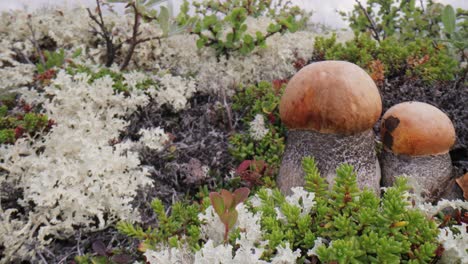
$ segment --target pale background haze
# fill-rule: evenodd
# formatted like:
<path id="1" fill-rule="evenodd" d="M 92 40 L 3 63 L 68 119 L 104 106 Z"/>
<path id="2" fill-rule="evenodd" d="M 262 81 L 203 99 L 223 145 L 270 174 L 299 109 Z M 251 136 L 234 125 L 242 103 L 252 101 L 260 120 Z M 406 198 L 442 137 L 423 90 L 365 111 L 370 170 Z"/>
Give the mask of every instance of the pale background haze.
<path id="1" fill-rule="evenodd" d="M 313 10 L 314 14 L 311 20 L 313 22 L 320 22 L 335 27 L 346 27 L 346 24 L 336 12 L 337 8 L 339 10 L 347 11 L 351 10 L 356 1 L 353 0 L 290 0 L 295 4 L 299 5 L 308 10 Z M 63 5 L 65 4 L 70 6 L 81 5 L 89 7 L 95 6 L 95 0 L 0 0 L 0 11 L 5 11 L 13 9 L 21 9 L 26 8 L 30 11 L 42 6 L 50 6 Z M 450 4 L 456 7 L 460 7 L 464 9 L 468 9 L 468 0 L 440 0 L 436 2 L 440 2 L 446 4 Z M 176 12 L 182 0 L 172 0 Z M 367 0 L 360 0 L 364 3 Z"/>

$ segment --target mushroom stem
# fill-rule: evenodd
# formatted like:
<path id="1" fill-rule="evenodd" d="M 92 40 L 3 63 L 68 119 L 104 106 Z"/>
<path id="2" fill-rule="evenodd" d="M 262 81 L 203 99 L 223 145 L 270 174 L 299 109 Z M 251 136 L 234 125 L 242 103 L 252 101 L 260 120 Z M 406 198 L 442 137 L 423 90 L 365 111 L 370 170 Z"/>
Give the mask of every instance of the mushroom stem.
<path id="1" fill-rule="evenodd" d="M 343 163 L 347 163 L 354 166 L 357 176 L 358 185 L 361 189 L 367 187 L 372 190 L 377 194 L 380 194 L 380 170 L 375 150 L 374 132 L 370 129 L 363 132 L 352 135 L 326 134 L 313 131 L 299 130 L 289 130 L 288 135 L 287 142 L 285 151 L 277 180 L 278 185 L 282 193 L 290 193 L 292 187 L 304 185 L 304 172 L 302 168 L 302 158 L 306 156 L 311 156 L 315 158 L 319 170 L 321 174 L 330 184 L 334 182 L 335 171 L 338 166 Z"/>
<path id="2" fill-rule="evenodd" d="M 410 177 L 412 183 L 416 183 L 416 185 L 419 190 L 414 190 L 421 195 L 426 202 L 432 202 L 436 201 L 444 195 L 451 185 L 453 172 L 452 168 L 451 159 L 449 153 L 436 155 L 418 156 L 399 155 L 385 149 L 384 149 L 380 156 L 380 161 L 382 165 L 382 182 L 383 186 L 392 186 L 397 176 L 406 175 Z"/>

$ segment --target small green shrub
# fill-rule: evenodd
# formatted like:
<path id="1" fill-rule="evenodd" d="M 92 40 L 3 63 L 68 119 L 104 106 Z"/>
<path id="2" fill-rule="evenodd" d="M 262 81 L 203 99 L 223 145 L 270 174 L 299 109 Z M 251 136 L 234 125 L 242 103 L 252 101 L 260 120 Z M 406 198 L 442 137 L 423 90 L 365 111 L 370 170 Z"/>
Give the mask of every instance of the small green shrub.
<path id="1" fill-rule="evenodd" d="M 434 256 L 438 246 L 437 237 L 438 233 L 437 224 L 432 220 L 428 220 L 424 214 L 417 210 L 411 208 L 411 204 L 406 197 L 406 193 L 409 189 L 405 178 L 398 178 L 393 187 L 388 188 L 380 200 L 374 193 L 368 190 L 360 191 L 357 186 L 356 175 L 353 171 L 353 166 L 343 165 L 338 168 L 333 189 L 329 191 L 323 180 L 320 176 L 313 160 L 309 158 L 304 158 L 303 165 L 306 175 L 306 190 L 316 193 L 317 208 L 314 219 L 318 236 L 329 239 L 334 244 L 318 247 L 318 258 L 323 262 L 337 261 L 343 263 L 364 262 L 389 263 L 393 262 L 410 263 L 429 263 Z"/>
<path id="2" fill-rule="evenodd" d="M 47 115 L 39 114 L 33 112 L 29 112 L 16 114 L 9 114 L 7 106 L 0 106 L 0 144 L 11 144 L 15 143 L 17 139 L 27 134 L 34 136 L 40 132 L 50 129 L 53 124 L 53 121 L 48 119 Z M 31 110 L 29 105 L 25 105 L 22 107 L 29 111 Z"/>
<path id="3" fill-rule="evenodd" d="M 155 249 L 159 243 L 167 244 L 172 247 L 177 247 L 183 244 L 187 244 L 194 251 L 199 250 L 200 246 L 199 242 L 200 238 L 200 228 L 201 222 L 198 218 L 198 214 L 204 210 L 209 205 L 209 201 L 207 200 L 202 204 L 196 204 L 196 203 L 189 205 L 181 202 L 177 202 L 172 205 L 170 214 L 166 212 L 161 200 L 156 199 L 150 204 L 156 215 L 158 226 L 155 228 L 150 227 L 145 230 L 141 227 L 132 224 L 127 222 L 119 222 L 117 225 L 117 229 L 122 233 L 130 237 L 140 240 L 139 250 L 144 252 L 147 249 Z"/>
<path id="4" fill-rule="evenodd" d="M 428 1 L 420 1 L 422 6 L 418 6 L 416 1 L 394 0 L 369 0 L 363 6 L 358 0 L 351 12 L 340 12 L 342 17 L 349 22 L 351 28 L 358 33 L 371 32 L 372 36 L 375 40 L 380 41 L 392 36 L 397 36 L 399 40 L 404 42 L 413 40 L 419 38 L 429 38 L 434 39 L 439 37 L 440 31 L 440 27 L 439 23 L 441 20 L 440 15 L 442 11 L 443 5 L 430 0 Z"/>
<path id="5" fill-rule="evenodd" d="M 307 20 L 306 13 L 297 6 L 291 6 L 289 2 L 276 4 L 272 1 L 264 0 L 245 1 L 241 0 L 226 1 L 210 0 L 192 3 L 195 8 L 195 16 L 189 15 L 189 3 L 185 0 L 181 8 L 181 12 L 178 16 L 178 22 L 182 25 L 192 24 L 191 33 L 198 35 L 197 44 L 198 48 L 205 47 L 210 47 L 215 49 L 218 57 L 223 56 L 229 56 L 234 52 L 238 52 L 245 55 L 254 50 L 258 46 L 264 48 L 266 39 L 276 33 L 283 33 L 287 31 L 296 32 Z M 253 35 L 246 33 L 248 27 L 246 20 L 248 16 L 253 17 L 268 16 L 274 21 L 268 27 L 266 34 L 258 31 Z"/>
<path id="6" fill-rule="evenodd" d="M 374 40 L 367 34 L 357 34 L 354 39 L 346 42 L 344 44 L 336 42 L 336 35 L 329 38 L 317 37 L 315 44 L 315 57 L 319 60 L 345 60 L 356 64 L 363 68 L 371 75 L 374 71 L 371 66 L 374 61 L 380 61 L 383 65 L 385 77 L 390 78 L 396 76 L 406 75 L 407 77 L 420 78 L 428 82 L 437 81 L 453 80 L 458 72 L 457 61 L 450 54 L 446 47 L 442 45 L 434 47 L 433 42 L 429 39 L 418 39 L 406 42 L 403 46 L 398 39 L 393 37 L 388 37 L 379 43 Z"/>
<path id="7" fill-rule="evenodd" d="M 282 154 L 284 151 L 284 136 L 277 133 L 268 132 L 262 139 L 258 141 L 253 139 L 248 133 L 237 133 L 232 136 L 229 140 L 231 146 L 229 150 L 231 154 L 236 160 L 240 162 L 251 159 L 256 160 L 262 160 L 271 165 L 278 167 L 281 161 Z"/>
<path id="8" fill-rule="evenodd" d="M 248 160 L 264 161 L 269 169 L 262 181 L 272 188 L 274 185 L 276 173 L 280 165 L 285 146 L 285 134 L 286 130 L 280 119 L 279 112 L 279 104 L 282 93 L 284 89 L 283 81 L 277 81 L 275 85 L 264 81 L 257 84 L 246 87 L 237 92 L 233 99 L 232 109 L 239 112 L 242 117 L 243 131 L 233 134 L 229 140 L 230 146 L 229 150 L 239 163 Z M 255 139 L 250 132 L 250 123 L 254 120 L 257 115 L 261 115 L 265 122 L 265 127 L 269 131 L 260 139 Z"/>
<path id="9" fill-rule="evenodd" d="M 0 132 L 0 144 L 11 144 L 15 142 L 16 140 L 15 136 L 15 132 L 14 129 L 1 129 Z"/>
<path id="10" fill-rule="evenodd" d="M 458 9 L 456 13 L 451 5 L 447 5 L 444 9 L 441 18 L 444 26 L 443 30 L 444 34 L 444 38 L 443 40 L 449 47 L 454 54 L 458 55 L 461 63 L 468 63 L 468 58 L 467 54 L 468 46 L 468 10 Z M 461 68 L 460 79 L 460 83 L 465 82 L 467 77 L 468 71 L 468 67 Z"/>
<path id="11" fill-rule="evenodd" d="M 60 68 L 65 62 L 65 53 L 63 49 L 61 49 L 56 52 L 44 51 L 45 63 L 46 64 L 40 63 L 36 64 L 37 70 L 39 74 L 46 72 L 46 71 L 55 67 Z"/>
<path id="12" fill-rule="evenodd" d="M 310 214 L 302 215 L 299 206 L 287 203 L 283 195 L 278 191 L 274 191 L 271 195 L 265 190 L 261 190 L 258 195 L 262 201 L 262 207 L 252 209 L 262 213 L 262 229 L 272 248 L 286 240 L 304 253 L 314 245 L 314 240 L 319 237 L 327 243 L 317 248 L 317 254 L 321 262 L 326 263 L 429 263 L 435 255 L 438 244 L 437 239 L 438 231 L 436 222 L 428 219 L 420 211 L 411 208 L 411 204 L 406 197 L 407 186 L 405 179 L 399 178 L 393 187 L 388 188 L 383 197 L 379 199 L 374 193 L 368 190 L 360 191 L 357 186 L 356 176 L 351 165 L 342 165 L 338 168 L 334 186 L 330 191 L 328 185 L 320 175 L 313 159 L 306 157 L 303 161 L 303 167 L 306 174 L 305 190 L 315 194 L 316 203 Z M 274 208 L 279 208 L 286 223 L 278 221 L 278 211 Z"/>

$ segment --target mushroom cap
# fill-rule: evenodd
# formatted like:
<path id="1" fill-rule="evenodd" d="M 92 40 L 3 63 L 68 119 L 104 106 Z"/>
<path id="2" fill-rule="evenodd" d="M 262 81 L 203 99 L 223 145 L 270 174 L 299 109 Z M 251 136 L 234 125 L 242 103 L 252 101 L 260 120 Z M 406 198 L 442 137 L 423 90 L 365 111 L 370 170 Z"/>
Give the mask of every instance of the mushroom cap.
<path id="1" fill-rule="evenodd" d="M 400 154 L 412 156 L 420 156 L 444 154 L 448 152 L 455 141 L 456 136 L 454 127 L 451 121 L 447 115 L 437 108 L 429 104 L 420 102 L 406 102 L 395 105 L 387 110 L 382 118 L 381 129 L 381 134 L 384 146 L 396 154 Z"/>
<path id="2" fill-rule="evenodd" d="M 295 74 L 289 82 L 281 99 L 280 106 L 280 115 L 283 122 L 289 129 L 300 130 L 313 130 L 321 133 L 351 135 L 371 129 L 381 115 L 382 105 L 380 94 L 372 78 L 362 69 L 353 63 L 342 61 L 323 61 L 313 63 L 308 65 Z"/>

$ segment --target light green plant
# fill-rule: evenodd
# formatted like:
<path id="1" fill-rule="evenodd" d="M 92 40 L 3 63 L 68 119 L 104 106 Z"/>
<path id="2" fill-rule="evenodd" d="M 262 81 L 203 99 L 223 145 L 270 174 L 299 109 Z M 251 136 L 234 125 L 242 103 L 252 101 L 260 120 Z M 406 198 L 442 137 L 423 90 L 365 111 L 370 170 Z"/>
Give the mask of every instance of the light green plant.
<path id="1" fill-rule="evenodd" d="M 443 24 L 443 33 L 445 34 L 446 40 L 451 46 L 460 56 L 461 61 L 467 61 L 468 59 L 464 52 L 468 49 L 468 11 L 462 9 L 458 9 L 456 13 L 454 9 L 451 5 L 446 5 L 441 15 L 441 19 Z"/>
<path id="2" fill-rule="evenodd" d="M 447 5 L 444 9 L 442 13 L 441 17 L 444 27 L 443 26 L 444 37 L 443 41 L 448 44 L 448 45 L 459 58 L 461 63 L 468 63 L 468 58 L 467 54 L 468 46 L 468 10 L 458 9 L 456 13 L 451 5 Z M 458 82 L 460 84 L 464 83 L 467 77 L 468 71 L 468 67 L 461 68 L 460 78 Z"/>
<path id="3" fill-rule="evenodd" d="M 161 243 L 173 247 L 177 247 L 182 244 L 188 244 L 192 250 L 197 250 L 200 246 L 199 242 L 200 238 L 200 228 L 201 222 L 198 218 L 198 214 L 206 208 L 208 204 L 206 203 L 201 205 L 195 203 L 190 205 L 179 202 L 174 203 L 171 207 L 170 213 L 167 213 L 161 200 L 155 199 L 151 204 L 151 206 L 156 215 L 157 221 L 157 227 L 150 227 L 144 229 L 131 223 L 122 221 L 117 224 L 117 229 L 122 233 L 130 237 L 140 240 L 139 250 L 144 252 L 148 249 L 154 249 Z"/>
<path id="4" fill-rule="evenodd" d="M 62 48 L 56 52 L 44 51 L 45 63 L 46 64 L 40 63 L 36 64 L 37 70 L 39 74 L 46 72 L 46 71 L 55 67 L 60 68 L 65 62 L 65 52 Z"/>

